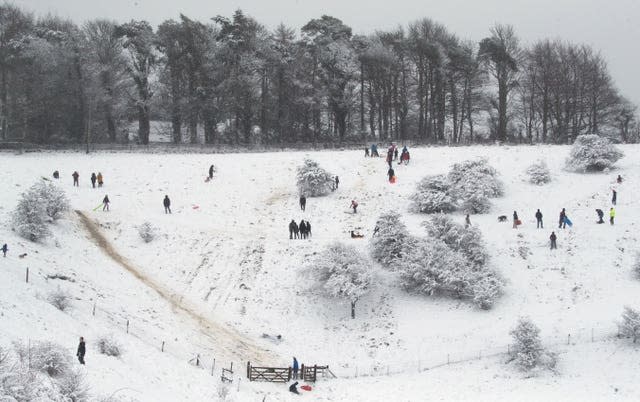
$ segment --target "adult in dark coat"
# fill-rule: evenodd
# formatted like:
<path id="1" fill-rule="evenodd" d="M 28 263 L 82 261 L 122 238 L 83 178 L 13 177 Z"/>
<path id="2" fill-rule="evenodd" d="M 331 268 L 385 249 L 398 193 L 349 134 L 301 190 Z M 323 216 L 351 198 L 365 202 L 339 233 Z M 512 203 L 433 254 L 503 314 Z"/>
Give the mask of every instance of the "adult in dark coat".
<path id="1" fill-rule="evenodd" d="M 209 179 L 212 179 L 213 178 L 213 174 L 215 169 L 214 170 L 214 165 L 211 165 L 208 172 L 209 174 Z"/>
<path id="2" fill-rule="evenodd" d="M 305 221 L 306 225 L 307 236 L 310 237 L 311 237 L 311 225 L 309 221 Z"/>
<path id="3" fill-rule="evenodd" d="M 559 224 L 558 228 L 566 228 L 566 213 L 565 208 L 563 208 L 559 216 Z"/>
<path id="4" fill-rule="evenodd" d="M 171 214 L 170 204 L 171 204 L 170 200 L 168 196 L 169 195 L 165 195 L 163 202 L 165 213 L 166 214 Z"/>
<path id="5" fill-rule="evenodd" d="M 95 188 L 95 186 L 97 178 L 95 173 L 92 173 L 91 176 L 90 181 L 91 179 L 92 187 Z"/>
<path id="6" fill-rule="evenodd" d="M 289 391 L 296 394 L 299 394 L 299 390 L 298 392 L 297 387 L 298 382 L 297 381 L 295 382 L 289 386 Z"/>
<path id="7" fill-rule="evenodd" d="M 84 358 L 86 350 L 84 338 L 80 337 L 79 345 L 78 346 L 76 355 L 80 363 L 80 364 L 84 365 L 85 363 Z"/>
<path id="8" fill-rule="evenodd" d="M 297 225 L 295 221 L 292 219 L 289 225 L 290 239 L 297 238 L 298 238 L 298 234 L 299 230 Z"/>
<path id="9" fill-rule="evenodd" d="M 543 216 L 539 208 L 537 211 L 535 215 L 537 223 L 537 228 L 543 228 L 543 219 L 542 221 Z"/>
<path id="10" fill-rule="evenodd" d="M 110 201 L 107 194 L 104 198 L 103 201 L 103 211 L 109 211 L 109 207 Z"/>
<path id="11" fill-rule="evenodd" d="M 79 175 L 77 171 L 74 171 L 72 175 L 73 179 L 73 185 L 75 186 L 79 186 Z"/>
<path id="12" fill-rule="evenodd" d="M 6 257 L 6 254 L 8 250 L 8 247 L 6 243 L 4 245 L 3 243 L 2 249 L 1 249 L 3 253 L 3 257 Z"/>
<path id="13" fill-rule="evenodd" d="M 603 219 L 604 213 L 601 209 L 596 209 L 596 212 L 598 216 L 598 220 L 597 222 L 598 224 L 602 224 L 605 223 Z"/>
<path id="14" fill-rule="evenodd" d="M 301 220 L 299 225 L 300 237 L 302 239 L 306 239 L 307 235 L 307 228 L 304 220 Z"/>
<path id="15" fill-rule="evenodd" d="M 557 249 L 557 245 L 556 243 L 557 237 L 555 233 L 556 232 L 552 232 L 552 233 L 550 236 L 550 250 Z"/>
<path id="16" fill-rule="evenodd" d="M 296 358 L 297 357 L 293 357 L 292 372 L 292 378 L 295 380 L 299 379 L 298 378 L 299 363 L 298 362 Z"/>
<path id="17" fill-rule="evenodd" d="M 616 205 L 617 201 L 617 191 L 614 189 L 612 189 L 612 204 L 615 205 Z"/>
<path id="18" fill-rule="evenodd" d="M 299 201 L 301 210 L 304 211 L 305 211 L 306 205 L 306 197 L 303 195 L 301 195 Z"/>

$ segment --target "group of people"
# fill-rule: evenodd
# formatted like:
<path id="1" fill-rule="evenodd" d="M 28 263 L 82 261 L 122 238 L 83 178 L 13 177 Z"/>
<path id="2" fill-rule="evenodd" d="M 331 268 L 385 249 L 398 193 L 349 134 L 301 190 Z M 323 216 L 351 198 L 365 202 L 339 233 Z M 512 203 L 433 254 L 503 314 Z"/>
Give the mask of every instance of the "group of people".
<path id="1" fill-rule="evenodd" d="M 93 188 L 95 188 L 96 182 L 98 183 L 98 187 L 102 187 L 103 183 L 103 177 L 100 171 L 98 174 L 92 173 L 90 178 L 92 185 Z"/>
<path id="2" fill-rule="evenodd" d="M 104 183 L 104 179 L 102 174 L 100 171 L 96 176 L 95 172 L 92 172 L 90 178 L 91 183 L 93 188 L 95 188 L 97 182 L 98 187 L 102 187 Z M 80 174 L 75 170 L 72 175 L 73 181 L 73 186 L 79 187 L 79 180 Z M 53 171 L 53 179 L 59 179 L 59 171 Z"/>
<path id="3" fill-rule="evenodd" d="M 311 224 L 307 221 L 301 219 L 300 224 L 297 224 L 293 218 L 289 224 L 290 239 L 308 239 L 311 235 Z"/>

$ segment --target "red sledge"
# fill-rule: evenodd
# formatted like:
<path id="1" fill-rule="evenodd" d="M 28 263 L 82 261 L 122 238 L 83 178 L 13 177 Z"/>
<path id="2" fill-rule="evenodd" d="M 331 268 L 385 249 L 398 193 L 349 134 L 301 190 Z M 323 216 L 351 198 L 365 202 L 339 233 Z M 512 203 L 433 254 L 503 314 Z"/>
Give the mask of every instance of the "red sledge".
<path id="1" fill-rule="evenodd" d="M 302 385 L 300 388 L 306 391 L 311 391 L 312 389 L 312 387 L 308 385 Z"/>

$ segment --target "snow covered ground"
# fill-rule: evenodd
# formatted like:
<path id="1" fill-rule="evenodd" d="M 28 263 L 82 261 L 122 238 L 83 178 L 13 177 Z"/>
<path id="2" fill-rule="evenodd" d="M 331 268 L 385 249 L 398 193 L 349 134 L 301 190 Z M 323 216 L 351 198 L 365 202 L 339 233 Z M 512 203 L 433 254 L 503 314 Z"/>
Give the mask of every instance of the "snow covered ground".
<path id="1" fill-rule="evenodd" d="M 296 400 L 283 385 L 248 383 L 243 371 L 247 361 L 278 366 L 288 366 L 293 355 L 306 364 L 327 364 L 339 378 L 318 382 L 307 396 L 319 400 L 581 400 L 640 400 L 639 353 L 629 341 L 615 339 L 616 325 L 624 305 L 640 307 L 640 282 L 631 272 L 640 222 L 640 147 L 627 144 L 617 170 L 608 173 L 583 175 L 562 171 L 568 146 L 433 148 L 411 149 L 411 164 L 397 167 L 398 183 L 388 184 L 384 159 L 363 158 L 363 151 L 342 151 L 201 155 L 37 153 L 1 156 L 0 243 L 7 242 L 11 251 L 0 262 L 0 346 L 16 340 L 54 340 L 74 351 L 79 335 L 87 338 L 86 376 L 94 396 L 114 395 L 125 400 L 220 400 L 220 369 L 234 362 L 235 381 L 228 390 L 227 400 Z M 507 281 L 505 293 L 492 310 L 483 311 L 464 301 L 406 294 L 392 276 L 373 264 L 374 290 L 357 304 L 357 319 L 351 320 L 348 302 L 327 299 L 314 293 L 303 266 L 327 244 L 338 239 L 365 250 L 379 213 L 392 209 L 401 213 L 410 230 L 420 235 L 425 215 L 408 213 L 409 196 L 423 175 L 447 172 L 451 164 L 477 156 L 486 157 L 505 183 L 505 197 L 493 200 L 492 213 L 470 217 L 483 232 L 494 265 Z M 14 235 L 8 222 L 20 194 L 42 176 L 49 177 L 54 170 L 60 170 L 59 185 L 66 191 L 74 210 L 53 227 L 53 236 L 43 244 L 30 243 Z M 560 353 L 559 371 L 528 378 L 504 362 L 511 327 L 526 314 L 541 328 L 544 343 Z M 340 177 L 340 189 L 324 198 L 308 198 L 305 212 L 299 211 L 294 172 L 307 155 Z M 534 187 L 524 179 L 524 169 L 539 158 L 545 160 L 554 174 L 552 183 Z M 98 354 L 92 341 L 105 334 L 123 343 L 125 353 L 118 359 Z M 618 189 L 617 224 L 596 225 L 595 208 L 609 209 L 612 186 Z M 287 226 L 290 219 L 311 221 L 313 234 L 311 240 L 289 240 Z M 563 206 L 574 223 L 572 229 L 556 230 L 559 250 L 548 250 L 548 237 Z M 72 307 L 64 313 L 47 303 L 47 294 L 59 287 L 73 295 Z M 136 227 L 148 221 L 158 228 L 159 238 L 147 244 L 141 240 Z M 525 224 L 518 230 L 497 221 L 498 214 L 510 216 L 515 209 Z M 106 179 L 104 188 L 91 189 L 89 174 L 100 171 Z M 547 229 L 536 231 L 534 213 L 540 207 Z M 111 201 L 111 211 L 93 210 L 107 193 Z M 165 216 L 161 202 L 166 193 L 171 198 L 173 214 Z M 213 182 L 205 183 L 206 171 L 212 162 L 218 168 Z M 80 187 L 72 187 L 71 172 L 80 172 Z M 366 239 L 350 239 L 349 230 L 364 232 Z M 351 199 L 359 200 L 358 214 L 349 212 Z M 30 267 L 30 282 L 25 284 L 25 268 Z M 621 185 L 614 182 L 618 173 L 626 179 Z M 57 274 L 72 280 L 46 279 Z M 461 223 L 463 214 L 453 215 Z"/>

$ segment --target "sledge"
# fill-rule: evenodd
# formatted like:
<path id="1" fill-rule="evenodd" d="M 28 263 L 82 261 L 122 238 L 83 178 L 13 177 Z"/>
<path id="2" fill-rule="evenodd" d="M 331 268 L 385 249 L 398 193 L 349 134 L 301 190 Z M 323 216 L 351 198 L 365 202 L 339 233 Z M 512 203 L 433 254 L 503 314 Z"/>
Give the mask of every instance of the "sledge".
<path id="1" fill-rule="evenodd" d="M 570 227 L 572 227 L 572 225 L 573 225 L 571 220 L 567 217 L 564 218 L 564 223 Z"/>
<path id="2" fill-rule="evenodd" d="M 100 208 L 100 207 L 104 205 L 104 203 L 100 203 L 98 206 L 93 209 L 93 211 L 95 211 Z"/>
<path id="3" fill-rule="evenodd" d="M 198 205 L 192 205 L 192 209 L 196 210 L 200 208 L 199 207 Z"/>
<path id="4" fill-rule="evenodd" d="M 518 219 L 518 220 L 515 221 L 516 226 L 522 225 L 522 221 Z"/>
<path id="5" fill-rule="evenodd" d="M 306 391 L 311 391 L 312 389 L 312 387 L 308 385 L 304 385 L 300 386 L 300 388 Z"/>
<path id="6" fill-rule="evenodd" d="M 392 184 L 396 183 L 397 179 L 396 176 L 392 176 L 389 180 L 390 183 Z"/>

